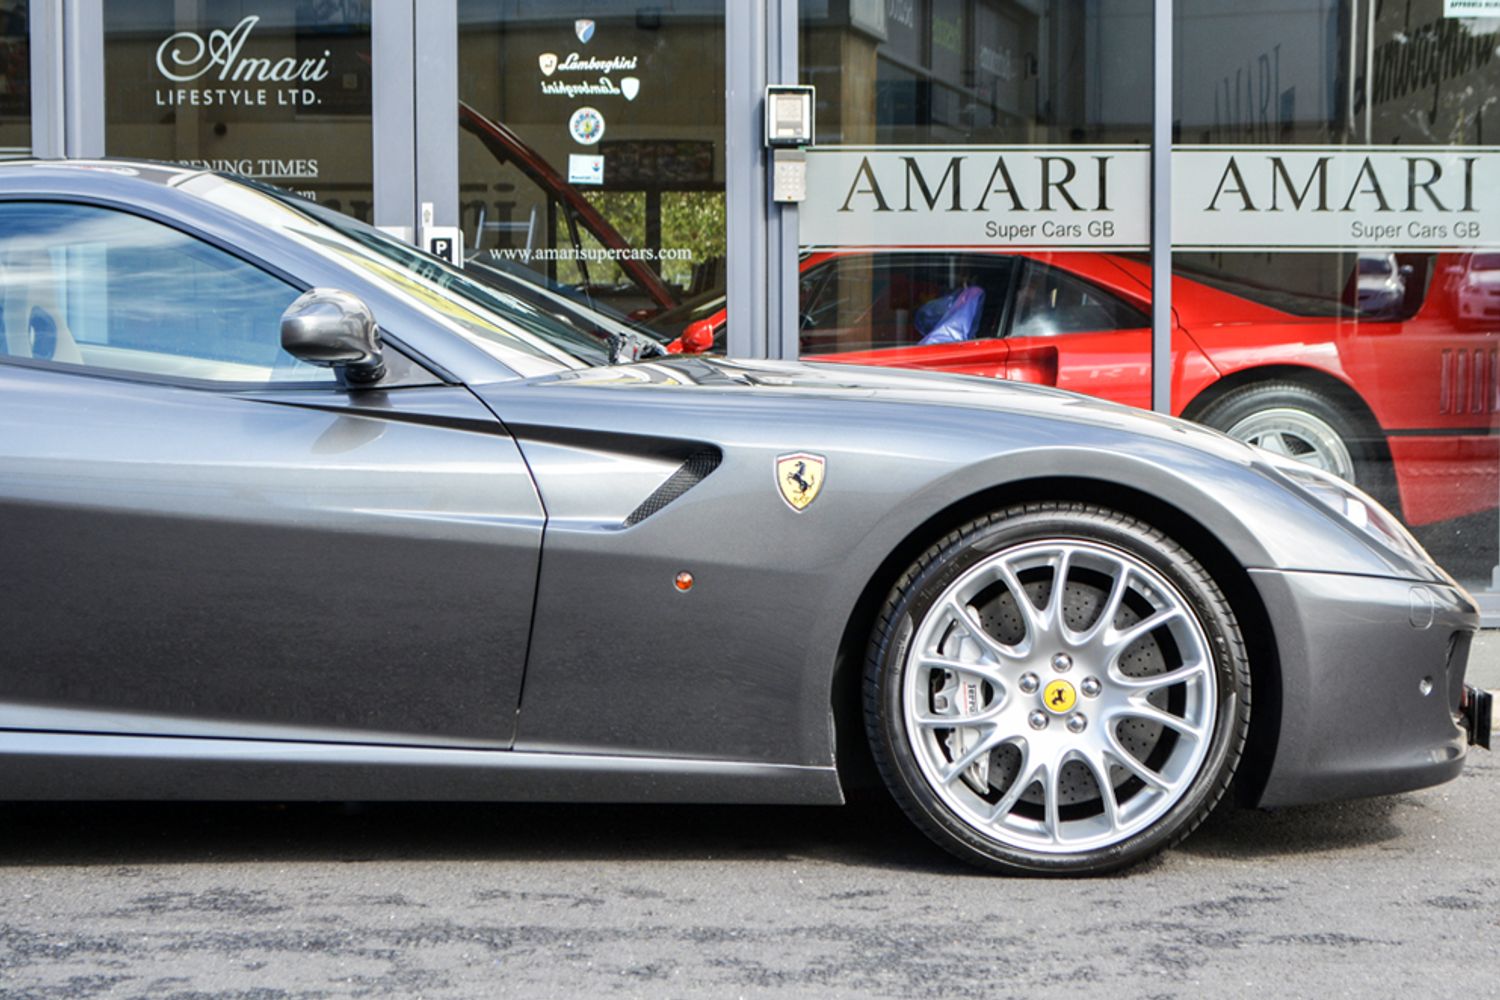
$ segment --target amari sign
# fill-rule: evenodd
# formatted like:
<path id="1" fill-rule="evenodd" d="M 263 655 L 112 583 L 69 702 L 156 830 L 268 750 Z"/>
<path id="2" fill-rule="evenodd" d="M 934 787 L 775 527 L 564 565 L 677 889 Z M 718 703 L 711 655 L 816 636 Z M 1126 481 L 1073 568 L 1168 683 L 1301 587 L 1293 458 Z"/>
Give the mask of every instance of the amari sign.
<path id="1" fill-rule="evenodd" d="M 204 34 L 182 30 L 165 39 L 155 53 L 156 70 L 175 86 L 157 88 L 155 99 L 158 106 L 174 105 L 264 107 L 273 104 L 284 106 L 312 106 L 321 102 L 313 86 L 329 79 L 328 50 L 312 58 L 255 56 L 244 51 L 260 18 L 249 14 L 229 30 L 217 29 Z"/>
<path id="2" fill-rule="evenodd" d="M 254 0 L 254 4 L 176 3 L 166 0 L 112 0 L 103 5 L 105 150 L 109 155 L 169 161 L 264 179 L 362 219 L 373 217 L 371 0 L 341 0 L 336 5 L 293 0 Z"/>
<path id="3" fill-rule="evenodd" d="M 1070 146 L 1066 147 L 1010 147 L 828 148 L 808 151 L 808 198 L 801 211 L 801 244 L 810 248 L 834 247 L 979 249 L 988 248 L 1143 250 L 1149 246 L 1150 156 L 1142 147 Z M 1172 152 L 1172 224 L 1174 248 L 1194 251 L 1379 249 L 1422 251 L 1500 246 L 1500 150 L 1458 147 L 1222 147 L 1185 147 Z"/>
<path id="4" fill-rule="evenodd" d="M 977 248 L 996 246 L 1063 249 L 1077 245 L 1143 250 L 1149 245 L 1149 154 L 1139 146 L 1000 147 L 814 148 L 807 152 L 808 194 L 800 212 L 801 242 L 808 247 Z"/>
<path id="5" fill-rule="evenodd" d="M 1217 147 L 1180 149 L 1173 153 L 1173 242 L 1179 250 L 1324 250 L 1376 248 L 1395 251 L 1458 250 L 1500 245 L 1500 153 L 1487 148 L 1437 147 Z"/>

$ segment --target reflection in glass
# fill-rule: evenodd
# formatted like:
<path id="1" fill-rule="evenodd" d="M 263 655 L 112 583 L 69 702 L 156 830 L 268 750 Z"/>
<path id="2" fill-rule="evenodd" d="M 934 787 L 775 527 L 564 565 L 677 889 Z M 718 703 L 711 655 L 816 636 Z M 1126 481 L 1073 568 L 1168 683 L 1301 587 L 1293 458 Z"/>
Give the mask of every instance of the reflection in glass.
<path id="1" fill-rule="evenodd" d="M 1151 3 L 1147 0 L 1116 0 L 1099 4 L 1038 0 L 904 0 L 880 4 L 883 16 L 863 20 L 856 4 L 802 0 L 800 8 L 802 82 L 817 86 L 819 145 L 1128 142 L 1149 142 L 1151 114 Z"/>
<path id="2" fill-rule="evenodd" d="M 0 0 L 0 159 L 28 156 L 32 152 L 29 24 L 29 0 Z"/>
<path id="3" fill-rule="evenodd" d="M 725 242 L 724 157 L 724 7 L 721 0 L 688 0 L 663 8 L 624 4 L 536 5 L 507 0 L 460 0 L 460 168 L 461 218 L 466 248 L 480 275 L 499 271 L 519 275 L 616 318 L 660 324 L 689 300 L 723 294 Z M 674 328 L 661 335 L 668 340 L 682 331 Z"/>
<path id="4" fill-rule="evenodd" d="M 187 163 L 274 183 L 334 209 L 368 221 L 373 217 L 373 171 L 371 151 L 371 0 L 266 0 L 186 4 L 175 0 L 109 0 L 104 6 L 106 152 L 110 155 Z"/>
<path id="5" fill-rule="evenodd" d="M 1236 147 L 1265 158 L 1283 147 L 1311 147 L 1359 183 L 1325 201 L 1315 186 L 1298 207 L 1284 184 L 1280 218 L 1289 243 L 1314 208 L 1319 238 L 1345 248 L 1333 251 L 1265 249 L 1175 254 L 1174 306 L 1189 310 L 1211 290 L 1222 297 L 1196 324 L 1183 316 L 1185 330 L 1224 379 L 1190 404 L 1190 414 L 1232 433 L 1345 474 L 1401 515 L 1446 568 L 1468 584 L 1487 588 L 1496 563 L 1500 453 L 1496 414 L 1500 406 L 1500 311 L 1494 307 L 1496 253 L 1484 249 L 1500 234 L 1482 212 L 1467 212 L 1458 176 L 1437 182 L 1436 160 L 1449 154 L 1486 157 L 1495 146 L 1494 105 L 1500 98 L 1499 24 L 1492 19 L 1447 17 L 1442 0 L 1301 2 L 1279 5 L 1274 13 L 1226 0 L 1181 0 L 1176 6 L 1176 119 L 1182 147 Z M 1373 155 L 1367 175 L 1355 172 Z"/>
<path id="6" fill-rule="evenodd" d="M 801 351 L 804 357 L 947 371 L 1059 385 L 1143 406 L 1150 403 L 1150 281 L 1148 268 L 1118 251 L 1146 242 L 1145 173 L 1139 169 L 1151 131 L 1151 23 L 1152 5 L 1145 0 L 1092 4 L 1039 0 L 903 0 L 899 3 L 848 4 L 803 0 L 799 9 L 802 82 L 817 86 L 818 151 L 809 154 L 810 168 L 836 172 L 837 197 L 803 211 Z M 1143 235 L 1125 240 L 1127 213 Z"/>

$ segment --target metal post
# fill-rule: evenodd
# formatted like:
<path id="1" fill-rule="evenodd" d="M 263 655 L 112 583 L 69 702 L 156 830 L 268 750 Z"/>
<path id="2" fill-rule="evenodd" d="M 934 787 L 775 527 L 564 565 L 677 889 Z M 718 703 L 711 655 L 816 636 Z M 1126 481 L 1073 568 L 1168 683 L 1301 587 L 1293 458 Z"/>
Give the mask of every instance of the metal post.
<path id="1" fill-rule="evenodd" d="M 62 0 L 33 0 L 29 12 L 31 92 L 31 153 L 39 158 L 63 157 L 65 148 L 63 23 Z"/>
<path id="2" fill-rule="evenodd" d="M 63 6 L 64 153 L 68 157 L 93 158 L 105 155 L 105 105 L 103 27 L 103 0 L 72 0 Z"/>
<path id="3" fill-rule="evenodd" d="M 769 175 L 762 191 L 768 223 L 767 264 L 767 290 L 768 314 L 767 357 L 794 359 L 799 355 L 800 304 L 799 299 L 799 232 L 798 207 L 795 203 L 779 204 L 773 201 Z M 795 84 L 799 82 L 798 19 L 799 0 L 768 0 L 768 83 Z"/>
<path id="4" fill-rule="evenodd" d="M 764 140 L 762 134 L 762 104 L 767 72 L 767 31 L 765 3 L 726 0 L 725 36 L 726 56 L 726 146 L 725 162 L 727 247 L 726 282 L 728 325 L 727 351 L 731 356 L 760 357 L 767 356 L 767 304 L 768 186 Z"/>
<path id="5" fill-rule="evenodd" d="M 1151 269 L 1152 275 L 1152 409 L 1169 415 L 1172 411 L 1171 393 L 1173 370 L 1171 336 L 1172 330 L 1171 155 L 1172 151 L 1173 75 L 1172 0 L 1154 0 L 1152 163 Z"/>
<path id="6" fill-rule="evenodd" d="M 416 132 L 414 27 L 416 18 L 412 0 L 389 0 L 372 6 L 372 135 L 374 223 L 413 242 L 416 238 Z M 456 122 L 456 101 L 448 106 Z"/>
<path id="7" fill-rule="evenodd" d="M 458 0 L 422 0 L 414 26 L 415 116 L 416 203 L 432 203 L 434 207 L 434 224 L 441 227 L 459 226 L 458 107 L 459 101 Z"/>

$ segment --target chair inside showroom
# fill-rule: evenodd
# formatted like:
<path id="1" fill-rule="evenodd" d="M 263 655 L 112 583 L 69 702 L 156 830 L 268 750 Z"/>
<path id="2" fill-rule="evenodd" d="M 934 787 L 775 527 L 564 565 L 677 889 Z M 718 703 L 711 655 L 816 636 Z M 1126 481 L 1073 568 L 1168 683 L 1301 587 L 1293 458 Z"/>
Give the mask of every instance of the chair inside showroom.
<path id="1" fill-rule="evenodd" d="M 58 301 L 59 282 L 51 253 L 43 246 L 13 246 L 0 253 L 0 286 L 3 290 L 3 306 L 0 311 L 4 334 L 3 343 L 5 353 L 13 357 L 55 361 L 70 364 L 83 364 L 83 359 Z"/>

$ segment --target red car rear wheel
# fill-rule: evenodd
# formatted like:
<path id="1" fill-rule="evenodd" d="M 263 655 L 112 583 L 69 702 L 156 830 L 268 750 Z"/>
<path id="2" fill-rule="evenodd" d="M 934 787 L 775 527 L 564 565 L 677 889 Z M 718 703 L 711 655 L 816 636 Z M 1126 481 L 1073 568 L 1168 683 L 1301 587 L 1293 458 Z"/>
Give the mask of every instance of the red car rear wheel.
<path id="1" fill-rule="evenodd" d="M 1236 438 L 1335 474 L 1361 488 L 1393 511 L 1397 509 L 1397 497 L 1391 466 L 1378 428 L 1364 415 L 1319 389 L 1297 382 L 1278 380 L 1251 384 L 1232 390 L 1193 416 L 1198 421 Z"/>

